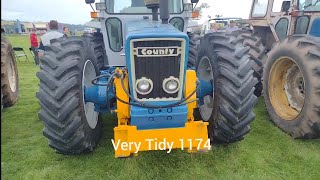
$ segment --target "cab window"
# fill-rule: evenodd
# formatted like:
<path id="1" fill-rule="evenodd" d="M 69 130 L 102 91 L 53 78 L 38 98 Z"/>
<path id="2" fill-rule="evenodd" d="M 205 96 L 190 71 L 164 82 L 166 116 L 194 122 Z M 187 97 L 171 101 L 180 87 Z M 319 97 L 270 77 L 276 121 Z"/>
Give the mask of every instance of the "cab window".
<path id="1" fill-rule="evenodd" d="M 272 11 L 275 12 L 281 12 L 282 8 L 282 5 L 284 1 L 289 1 L 287 0 L 274 0 L 273 7 Z"/>
<path id="2" fill-rule="evenodd" d="M 316 12 L 320 11 L 320 1 L 318 0 L 299 0 L 298 7 L 299 5 L 299 10 L 308 11 L 318 11 Z"/>
<path id="3" fill-rule="evenodd" d="M 295 26 L 295 34 L 306 34 L 308 29 L 309 23 L 309 17 L 307 16 L 302 16 L 298 18 Z"/>
<path id="4" fill-rule="evenodd" d="M 152 13 L 150 9 L 148 9 L 145 5 L 144 0 L 105 0 L 105 1 L 107 8 L 107 12 L 111 14 L 150 14 Z M 182 13 L 183 9 L 183 0 L 170 0 L 169 3 L 169 12 L 174 14 L 181 13 Z"/>
<path id="5" fill-rule="evenodd" d="M 109 18 L 106 20 L 106 24 L 108 37 L 110 49 L 116 52 L 122 51 L 121 50 L 123 45 L 122 30 L 122 26 L 121 21 L 117 18 Z"/>
<path id="6" fill-rule="evenodd" d="M 254 2 L 254 6 L 252 12 L 252 17 L 264 17 L 266 15 L 268 7 L 268 0 L 255 0 Z"/>
<path id="7" fill-rule="evenodd" d="M 280 40 L 282 40 L 286 38 L 287 37 L 287 33 L 288 27 L 289 22 L 287 18 L 281 18 L 278 22 L 275 27 L 276 32 Z"/>

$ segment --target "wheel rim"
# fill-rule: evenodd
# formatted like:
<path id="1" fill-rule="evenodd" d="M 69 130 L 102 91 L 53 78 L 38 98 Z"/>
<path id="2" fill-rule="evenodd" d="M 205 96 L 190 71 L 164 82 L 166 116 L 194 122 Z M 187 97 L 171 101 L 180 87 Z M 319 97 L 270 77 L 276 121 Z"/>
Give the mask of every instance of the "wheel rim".
<path id="1" fill-rule="evenodd" d="M 11 57 L 10 52 L 7 57 L 7 64 L 9 65 L 7 69 L 7 73 L 9 82 L 9 86 L 12 92 L 16 92 L 16 81 L 17 83 L 16 78 L 17 78 L 14 64 L 12 56 Z"/>
<path id="2" fill-rule="evenodd" d="M 303 75 L 299 67 L 294 60 L 288 57 L 282 57 L 277 59 L 273 65 L 270 72 L 269 81 L 269 93 L 270 101 L 274 109 L 279 116 L 283 119 L 287 121 L 293 120 L 298 117 L 302 109 L 304 104 L 305 90 L 305 83 Z"/>
<path id="3" fill-rule="evenodd" d="M 197 70 L 197 75 L 199 79 L 199 80 L 208 81 L 211 83 L 215 82 L 214 81 L 214 73 L 212 65 L 210 61 L 207 57 L 203 57 L 200 61 Z M 209 121 L 209 120 L 211 117 L 213 112 L 214 96 L 214 90 L 212 95 L 208 95 L 203 98 L 204 104 L 199 106 L 199 111 L 201 116 L 204 121 Z"/>
<path id="4" fill-rule="evenodd" d="M 86 119 L 91 129 L 93 129 L 96 127 L 98 120 L 98 112 L 94 111 L 94 103 L 89 102 L 85 102 L 84 97 L 84 92 L 83 94 L 83 106 L 85 113 Z M 82 86 L 83 90 L 86 88 L 92 86 L 91 80 L 92 81 L 96 76 L 96 72 L 94 67 L 91 61 L 89 60 L 87 60 L 84 65 L 83 71 Z M 83 92 L 85 91 L 81 91 Z"/>

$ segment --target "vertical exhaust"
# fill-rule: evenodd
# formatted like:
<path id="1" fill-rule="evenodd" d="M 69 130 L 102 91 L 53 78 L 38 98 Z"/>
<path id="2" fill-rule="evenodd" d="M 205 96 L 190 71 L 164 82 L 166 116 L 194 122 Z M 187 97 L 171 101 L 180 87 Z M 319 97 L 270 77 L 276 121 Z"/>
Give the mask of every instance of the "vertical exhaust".
<path id="1" fill-rule="evenodd" d="M 154 21 L 158 21 L 158 14 L 159 4 L 159 0 L 144 0 L 145 4 L 147 8 L 152 10 L 152 20 Z"/>
<path id="2" fill-rule="evenodd" d="M 168 24 L 169 16 L 169 4 L 168 0 L 160 0 L 160 19 L 162 20 L 162 24 Z"/>

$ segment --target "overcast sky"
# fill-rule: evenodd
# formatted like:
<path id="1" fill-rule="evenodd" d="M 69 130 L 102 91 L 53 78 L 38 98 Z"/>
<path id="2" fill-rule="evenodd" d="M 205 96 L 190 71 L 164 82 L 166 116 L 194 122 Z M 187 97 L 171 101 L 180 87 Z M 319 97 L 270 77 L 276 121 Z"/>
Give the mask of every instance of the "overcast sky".
<path id="1" fill-rule="evenodd" d="M 14 20 L 18 19 L 21 21 L 49 21 L 53 19 L 57 20 L 62 23 L 79 24 L 83 24 L 90 21 L 90 11 L 93 11 L 89 5 L 85 4 L 85 0 L 1 0 L 1 18 L 7 20 Z M 252 0 L 200 0 L 199 5 L 203 2 L 209 3 L 211 7 L 204 13 L 204 17 L 210 15 L 213 17 L 218 14 L 227 17 L 237 17 L 248 18 L 249 13 Z M 97 3 L 100 0 L 96 0 Z"/>

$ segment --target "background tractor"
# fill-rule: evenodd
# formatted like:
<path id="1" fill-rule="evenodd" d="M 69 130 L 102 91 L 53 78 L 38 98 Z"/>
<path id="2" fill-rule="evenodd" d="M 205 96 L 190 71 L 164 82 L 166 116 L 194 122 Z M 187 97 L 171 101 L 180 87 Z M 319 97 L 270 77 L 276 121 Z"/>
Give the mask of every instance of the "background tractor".
<path id="1" fill-rule="evenodd" d="M 156 150 L 153 146 L 149 148 L 146 139 L 153 139 L 155 143 L 165 140 L 175 143 L 173 148 L 187 149 L 191 151 L 209 149 L 210 140 L 227 143 L 241 140 L 250 130 L 250 123 L 255 118 L 252 109 L 258 98 L 253 93 L 255 84 L 259 81 L 253 76 L 252 67 L 254 63 L 250 58 L 248 53 L 250 48 L 243 45 L 243 39 L 233 35 L 221 33 L 205 35 L 199 46 L 192 34 L 186 31 L 188 20 L 191 16 L 195 0 L 188 2 L 184 0 L 145 0 L 128 0 L 124 1 L 106 0 L 95 4 L 98 12 L 92 12 L 91 16 L 101 21 L 101 30 L 93 34 L 88 34 L 82 37 L 65 37 L 53 40 L 47 48 L 37 76 L 40 80 L 38 96 L 41 106 L 39 117 L 43 122 L 45 127 L 43 133 L 48 138 L 50 147 L 63 154 L 77 154 L 90 151 L 97 145 L 102 130 L 100 114 L 112 111 L 117 112 L 118 124 L 114 129 L 114 143 L 122 142 L 127 143 L 133 142 L 142 143 L 139 149 L 115 149 L 115 157 L 126 157 L 139 151 Z M 195 108 L 199 110 L 203 120 L 195 121 L 193 114 Z M 196 72 L 191 67 L 196 63 Z M 86 0 L 90 4 L 95 2 Z"/>
<path id="2" fill-rule="evenodd" d="M 290 1 L 276 0 L 254 0 L 252 6 L 250 17 L 251 24 L 255 33 L 251 35 L 244 32 L 238 32 L 239 35 L 245 38 L 247 43 L 251 48 L 250 53 L 253 59 L 264 63 L 263 76 L 263 90 L 266 107 L 273 122 L 284 131 L 288 133 L 295 138 L 320 138 L 320 29 L 320 0 L 294 0 Z M 262 68 L 259 74 L 262 75 Z M 268 52 L 267 56 L 264 52 Z"/>
<path id="3" fill-rule="evenodd" d="M 17 65 L 13 49 L 11 43 L 6 39 L 4 35 L 5 31 L 2 27 L 1 29 L 1 109 L 11 106 L 18 100 L 19 90 L 18 76 L 18 72 Z"/>
<path id="4" fill-rule="evenodd" d="M 242 29 L 243 27 L 243 23 L 240 24 L 241 21 L 242 23 L 242 19 L 241 18 L 233 17 L 225 17 L 227 18 L 222 17 L 218 17 L 216 18 L 211 18 L 207 20 L 202 24 L 201 28 L 200 37 L 202 37 L 211 29 L 213 25 L 216 25 L 220 28 L 216 29 L 220 31 L 218 32 L 225 32 L 226 30 L 226 28 L 231 20 L 235 21 L 236 22 L 238 27 Z"/>

